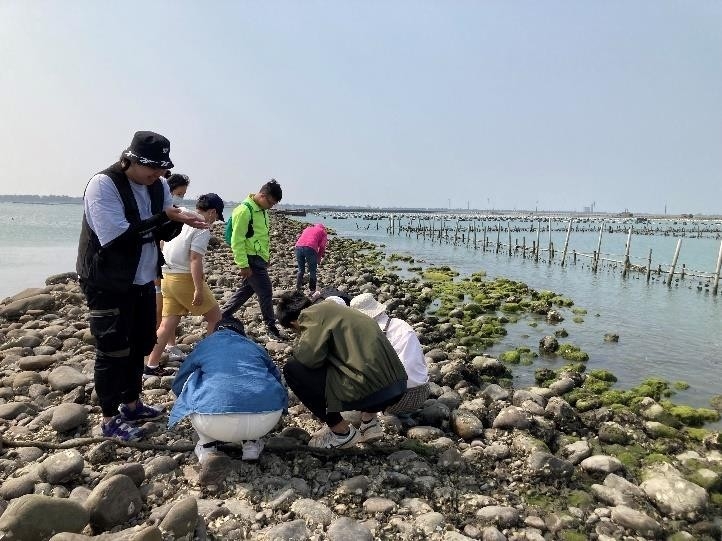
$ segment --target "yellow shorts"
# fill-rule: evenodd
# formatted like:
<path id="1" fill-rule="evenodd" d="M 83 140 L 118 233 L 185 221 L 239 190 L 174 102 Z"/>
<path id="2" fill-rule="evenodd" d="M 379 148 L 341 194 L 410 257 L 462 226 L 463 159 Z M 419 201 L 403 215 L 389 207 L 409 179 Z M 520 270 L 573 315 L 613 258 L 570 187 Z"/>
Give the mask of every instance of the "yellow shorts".
<path id="1" fill-rule="evenodd" d="M 208 285 L 204 281 L 202 290 L 203 296 L 203 301 L 201 305 L 196 306 L 192 305 L 195 289 L 191 273 L 168 273 L 163 276 L 161 283 L 163 299 L 162 316 L 201 315 L 205 314 L 218 305 L 216 300 Z"/>

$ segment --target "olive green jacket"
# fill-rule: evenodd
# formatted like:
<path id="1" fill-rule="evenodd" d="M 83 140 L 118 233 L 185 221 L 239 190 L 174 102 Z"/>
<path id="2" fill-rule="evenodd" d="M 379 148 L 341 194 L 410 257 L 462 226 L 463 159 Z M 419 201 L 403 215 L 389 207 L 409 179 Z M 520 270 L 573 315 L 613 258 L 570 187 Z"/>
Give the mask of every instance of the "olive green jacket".
<path id="1" fill-rule="evenodd" d="M 389 388 L 395 397 L 399 386 L 404 393 L 407 377 L 405 370 L 395 351 L 375 321 L 369 317 L 353 309 L 328 301 L 322 301 L 302 311 L 298 319 L 300 329 L 298 338 L 293 350 L 294 357 L 301 363 L 311 369 L 327 366 L 326 387 L 327 408 L 329 412 L 347 411 L 349 404 Z"/>

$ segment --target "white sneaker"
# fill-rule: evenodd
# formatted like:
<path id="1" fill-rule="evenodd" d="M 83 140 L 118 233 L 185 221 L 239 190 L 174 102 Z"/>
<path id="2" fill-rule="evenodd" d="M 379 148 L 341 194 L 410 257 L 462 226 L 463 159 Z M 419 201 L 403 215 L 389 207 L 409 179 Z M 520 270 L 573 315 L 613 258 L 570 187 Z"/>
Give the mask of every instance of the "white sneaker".
<path id="1" fill-rule="evenodd" d="M 375 418 L 366 423 L 362 421 L 359 427 L 360 437 L 360 442 L 370 443 L 382 439 L 384 435 L 383 431 L 376 418 Z"/>
<path id="2" fill-rule="evenodd" d="M 251 461 L 258 460 L 261 452 L 264 447 L 264 443 L 260 439 L 255 441 L 249 440 L 244 442 L 242 448 L 243 451 L 242 456 L 242 461 Z"/>
<path id="3" fill-rule="evenodd" d="M 317 437 L 310 440 L 308 444 L 309 447 L 330 449 L 351 447 L 360 441 L 361 435 L 359 431 L 351 424 L 349 427 L 349 433 L 345 435 L 339 435 L 330 430 Z"/>
<path id="4" fill-rule="evenodd" d="M 201 464 L 205 461 L 209 454 L 213 453 L 217 451 L 217 449 L 215 445 L 211 447 L 204 447 L 199 441 L 195 447 L 194 451 L 197 457 L 200 464 Z"/>
<path id="5" fill-rule="evenodd" d="M 184 352 L 180 350 L 177 345 L 169 346 L 168 345 L 164 348 L 165 354 L 166 352 L 170 361 L 183 361 L 187 356 Z"/>

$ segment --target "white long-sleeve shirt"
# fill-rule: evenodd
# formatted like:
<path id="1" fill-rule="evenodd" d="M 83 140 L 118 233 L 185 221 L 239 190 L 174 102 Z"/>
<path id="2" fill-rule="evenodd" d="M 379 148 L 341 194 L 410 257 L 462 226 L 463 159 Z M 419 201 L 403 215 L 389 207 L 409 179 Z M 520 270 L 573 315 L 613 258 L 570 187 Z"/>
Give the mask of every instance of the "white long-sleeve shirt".
<path id="1" fill-rule="evenodd" d="M 397 318 L 390 318 L 385 312 L 375 318 L 381 329 L 385 331 L 385 335 L 398 355 L 406 371 L 408 377 L 407 388 L 413 388 L 419 386 L 428 382 L 428 372 L 422 348 L 417 335 L 411 326 L 406 322 Z"/>

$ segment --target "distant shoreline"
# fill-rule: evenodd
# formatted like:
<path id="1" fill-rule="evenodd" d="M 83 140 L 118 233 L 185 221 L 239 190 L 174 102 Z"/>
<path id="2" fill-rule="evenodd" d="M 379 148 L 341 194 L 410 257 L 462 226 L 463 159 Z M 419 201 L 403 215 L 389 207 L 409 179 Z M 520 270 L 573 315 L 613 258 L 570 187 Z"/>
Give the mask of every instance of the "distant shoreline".
<path id="1" fill-rule="evenodd" d="M 648 219 L 689 220 L 715 220 L 722 219 L 722 215 L 687 214 L 667 215 L 650 213 L 614 212 L 596 212 L 592 213 L 567 210 L 487 209 L 387 207 L 375 207 L 352 205 L 317 205 L 295 204 L 279 204 L 276 208 L 280 210 L 304 210 L 309 213 L 334 212 L 375 213 L 411 213 L 426 214 L 430 213 L 451 214 L 483 214 L 487 216 L 505 217 L 510 216 L 527 218 L 532 216 L 537 217 L 553 217 L 619 219 L 641 217 Z M 64 204 L 82 204 L 84 198 L 80 197 L 55 195 L 0 195 L 0 203 L 31 204 L 43 204 L 47 205 Z M 241 202 L 229 201 L 225 202 L 227 207 L 233 207 Z M 187 201 L 193 203 L 193 198 Z"/>

